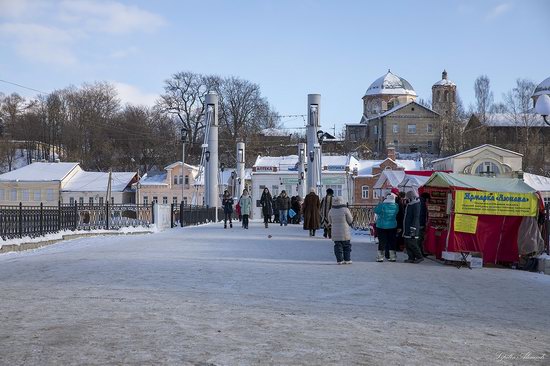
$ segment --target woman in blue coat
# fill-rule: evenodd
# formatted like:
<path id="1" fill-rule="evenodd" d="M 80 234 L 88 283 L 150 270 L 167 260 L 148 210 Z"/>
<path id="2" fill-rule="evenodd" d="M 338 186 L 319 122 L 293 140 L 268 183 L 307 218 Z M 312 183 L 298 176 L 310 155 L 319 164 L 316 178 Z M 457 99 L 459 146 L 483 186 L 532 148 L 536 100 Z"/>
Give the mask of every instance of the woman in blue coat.
<path id="1" fill-rule="evenodd" d="M 389 248 L 389 262 L 396 262 L 396 246 L 397 216 L 399 209 L 398 205 L 395 201 L 396 195 L 390 192 L 386 197 L 385 200 L 377 205 L 374 212 L 377 216 L 376 225 L 377 234 L 379 239 L 377 262 L 383 262 L 386 248 Z"/>

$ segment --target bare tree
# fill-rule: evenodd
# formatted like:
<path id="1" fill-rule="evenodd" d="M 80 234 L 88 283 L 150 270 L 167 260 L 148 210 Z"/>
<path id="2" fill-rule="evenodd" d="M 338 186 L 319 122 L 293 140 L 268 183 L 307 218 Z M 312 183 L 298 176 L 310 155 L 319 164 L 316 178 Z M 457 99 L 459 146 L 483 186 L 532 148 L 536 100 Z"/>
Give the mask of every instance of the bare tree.
<path id="1" fill-rule="evenodd" d="M 475 111 L 481 123 L 484 124 L 486 123 L 488 118 L 488 114 L 491 109 L 494 100 L 493 93 L 490 88 L 490 78 L 486 75 L 481 75 L 476 79 L 474 84 L 475 98 Z"/>

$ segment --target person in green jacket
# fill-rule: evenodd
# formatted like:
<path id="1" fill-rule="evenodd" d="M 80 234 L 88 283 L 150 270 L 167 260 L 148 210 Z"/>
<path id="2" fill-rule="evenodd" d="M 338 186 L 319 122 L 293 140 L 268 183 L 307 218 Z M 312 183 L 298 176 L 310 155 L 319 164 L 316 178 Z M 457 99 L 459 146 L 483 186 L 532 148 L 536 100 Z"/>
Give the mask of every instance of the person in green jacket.
<path id="1" fill-rule="evenodd" d="M 241 208 L 241 212 L 243 221 L 243 227 L 244 229 L 248 229 L 249 222 L 249 218 L 252 202 L 251 198 L 248 193 L 248 189 L 244 189 L 242 194 L 239 200 L 239 204 Z"/>
<path id="2" fill-rule="evenodd" d="M 396 195 L 390 192 L 386 197 L 385 200 L 377 205 L 374 211 L 377 216 L 376 225 L 377 234 L 379 239 L 378 252 L 376 262 L 383 262 L 386 248 L 389 248 L 389 262 L 396 262 L 396 242 L 397 220 L 397 216 L 399 208 L 395 201 Z"/>

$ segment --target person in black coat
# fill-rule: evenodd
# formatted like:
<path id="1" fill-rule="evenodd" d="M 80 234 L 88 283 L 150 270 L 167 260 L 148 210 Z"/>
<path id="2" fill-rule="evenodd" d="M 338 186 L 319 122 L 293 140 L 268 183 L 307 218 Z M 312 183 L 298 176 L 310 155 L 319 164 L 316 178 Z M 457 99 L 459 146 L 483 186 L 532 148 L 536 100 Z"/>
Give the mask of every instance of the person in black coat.
<path id="1" fill-rule="evenodd" d="M 408 256 L 408 259 L 404 262 L 411 263 L 421 263 L 424 259 L 418 244 L 418 239 L 420 231 L 420 220 L 421 204 L 415 192 L 409 190 L 406 197 L 408 202 L 405 210 L 403 222 L 403 235 Z"/>
<path id="2" fill-rule="evenodd" d="M 273 197 L 272 205 L 273 213 L 273 222 L 275 223 L 279 223 L 280 221 L 278 205 L 278 196 L 274 196 L 276 197 Z"/>
<path id="3" fill-rule="evenodd" d="M 271 217 L 273 213 L 273 200 L 268 188 L 266 187 L 263 192 L 260 200 L 260 204 L 262 208 L 262 212 L 264 217 L 264 220 L 265 228 L 268 228 L 268 224 L 270 220 L 271 222 Z"/>
<path id="4" fill-rule="evenodd" d="M 223 195 L 222 204 L 224 212 L 224 229 L 228 228 L 227 227 L 227 220 L 229 220 L 229 223 L 231 229 L 232 227 L 232 218 L 231 218 L 233 211 L 233 199 L 228 191 L 229 190 L 225 190 Z"/>

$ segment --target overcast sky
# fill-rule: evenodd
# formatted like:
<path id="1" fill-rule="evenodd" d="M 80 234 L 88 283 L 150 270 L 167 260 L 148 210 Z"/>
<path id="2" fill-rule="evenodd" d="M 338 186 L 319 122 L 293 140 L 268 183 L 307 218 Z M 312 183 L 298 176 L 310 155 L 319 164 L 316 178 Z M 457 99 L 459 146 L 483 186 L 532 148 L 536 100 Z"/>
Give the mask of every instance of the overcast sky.
<path id="1" fill-rule="evenodd" d="M 476 77 L 484 73 L 490 77 L 496 101 L 500 100 L 502 93 L 512 88 L 517 77 L 528 78 L 537 83 L 550 76 L 550 1 L 537 0 L 331 1 L 295 0 L 157 1 L 54 1 L 0 0 L 0 78 L 45 92 L 93 81 L 109 81 L 117 86 L 122 100 L 133 103 L 151 104 L 162 91 L 163 81 L 175 72 L 184 71 L 242 77 L 259 84 L 264 95 L 281 115 L 305 113 L 308 93 L 322 94 L 321 123 L 325 129 L 359 121 L 362 113 L 362 97 L 370 84 L 388 70 L 408 80 L 421 98 L 431 99 L 431 85 L 440 79 L 442 70 L 446 69 L 451 80 L 455 82 L 466 107 L 473 102 L 473 84 Z M 32 96 L 37 93 L 0 81 L 0 92 Z M 301 118 L 282 120 L 288 128 L 302 125 Z"/>

